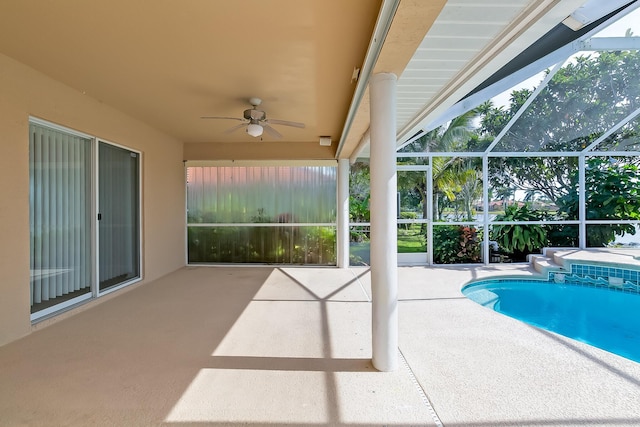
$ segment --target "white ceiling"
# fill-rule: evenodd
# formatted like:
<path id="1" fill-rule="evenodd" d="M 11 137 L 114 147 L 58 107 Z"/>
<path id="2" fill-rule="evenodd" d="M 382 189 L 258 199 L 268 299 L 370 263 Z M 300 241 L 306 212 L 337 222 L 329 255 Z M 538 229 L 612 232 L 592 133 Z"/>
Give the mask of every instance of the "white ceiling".
<path id="1" fill-rule="evenodd" d="M 398 128 L 402 128 L 431 100 L 486 47 L 492 43 L 522 12 L 530 2 L 526 0 L 512 0 L 508 2 L 477 2 L 457 0 L 447 2 L 440 15 L 425 37 L 398 81 L 397 100 L 398 104 L 397 119 Z"/>

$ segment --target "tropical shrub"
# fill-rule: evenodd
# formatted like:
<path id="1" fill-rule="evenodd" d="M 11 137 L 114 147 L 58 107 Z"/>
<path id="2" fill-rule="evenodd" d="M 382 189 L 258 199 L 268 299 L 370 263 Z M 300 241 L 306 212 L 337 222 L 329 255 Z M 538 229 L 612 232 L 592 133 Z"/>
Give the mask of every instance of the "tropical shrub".
<path id="1" fill-rule="evenodd" d="M 434 262 L 440 264 L 469 263 L 476 263 L 481 261 L 481 239 L 475 227 L 454 225 L 446 225 L 444 226 L 435 226 L 433 229 L 434 236 L 433 237 L 434 246 L 433 250 Z"/>
<path id="2" fill-rule="evenodd" d="M 542 225 L 534 224 L 506 224 L 502 225 L 494 225 L 492 229 L 492 235 L 491 239 L 497 242 L 501 250 L 513 255 L 515 260 L 523 260 L 527 254 L 539 252 L 543 247 L 547 245 L 547 234 L 545 229 Z M 506 207 L 504 214 L 496 216 L 495 221 L 541 221 L 544 217 L 544 212 L 532 209 L 526 204 L 521 206 L 513 205 Z"/>

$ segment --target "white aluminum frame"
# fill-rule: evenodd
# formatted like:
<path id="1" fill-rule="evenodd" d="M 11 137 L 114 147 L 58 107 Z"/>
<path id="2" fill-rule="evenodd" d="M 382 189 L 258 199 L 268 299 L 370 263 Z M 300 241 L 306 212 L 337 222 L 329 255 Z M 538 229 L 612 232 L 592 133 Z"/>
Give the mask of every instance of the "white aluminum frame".
<path id="1" fill-rule="evenodd" d="M 566 225 L 579 225 L 578 241 L 581 249 L 586 249 L 586 229 L 588 225 L 597 224 L 623 224 L 640 225 L 640 220 L 586 220 L 585 168 L 586 169 L 586 157 L 640 157 L 640 151 L 587 151 L 586 149 L 580 152 L 489 152 L 489 151 L 474 153 L 440 152 L 396 153 L 396 158 L 428 158 L 428 165 L 398 165 L 398 171 L 427 171 L 427 191 L 428 217 L 424 219 L 398 219 L 397 224 L 409 224 L 428 223 L 427 242 L 428 264 L 433 266 L 433 227 L 447 225 L 471 225 L 483 228 L 483 264 L 488 265 L 490 260 L 489 255 L 489 230 L 492 225 L 524 225 L 528 224 L 547 225 L 551 224 Z M 574 220 L 515 221 L 489 221 L 489 181 L 488 164 L 489 158 L 497 158 L 505 156 L 516 157 L 577 157 L 579 162 L 579 183 L 578 192 L 580 209 L 578 219 Z M 433 192 L 431 163 L 434 157 L 469 157 L 482 158 L 483 166 L 483 221 L 433 221 Z M 368 225 L 368 223 L 350 223 L 350 227 Z M 627 116 L 633 118 L 636 114 Z"/>
<path id="2" fill-rule="evenodd" d="M 396 146 L 399 150 L 437 127 L 442 125 L 532 76 L 553 67 L 521 107 L 486 149 L 478 152 L 397 152 L 396 158 L 427 158 L 430 166 L 434 157 L 469 157 L 482 158 L 483 204 L 483 221 L 433 222 L 433 202 L 431 169 L 428 169 L 427 201 L 428 207 L 427 232 L 428 263 L 433 266 L 433 227 L 440 225 L 469 225 L 482 226 L 484 231 L 483 258 L 486 265 L 489 261 L 489 231 L 492 224 L 556 224 L 579 225 L 578 239 L 580 248 L 586 248 L 586 229 L 589 224 L 625 224 L 640 225 L 640 221 L 632 220 L 590 220 L 586 218 L 585 170 L 587 157 L 604 156 L 628 157 L 640 156 L 640 151 L 597 151 L 599 145 L 626 124 L 640 116 L 640 108 L 629 114 L 587 147 L 580 151 L 570 152 L 500 152 L 492 151 L 508 131 L 555 75 L 573 55 L 585 51 L 630 50 L 635 49 L 640 50 L 640 37 L 593 37 L 612 22 L 640 8 L 639 3 L 625 9 L 615 17 L 593 29 L 574 42 L 564 46 L 490 86 L 460 101 L 435 120 L 422 127 L 420 131 Z M 579 164 L 579 179 L 578 194 L 580 207 L 577 220 L 559 221 L 511 222 L 489 220 L 489 185 L 488 162 L 491 157 L 577 157 Z M 422 170 L 422 165 L 399 165 L 397 170 Z M 417 220 L 404 220 L 397 223 L 417 223 Z"/>

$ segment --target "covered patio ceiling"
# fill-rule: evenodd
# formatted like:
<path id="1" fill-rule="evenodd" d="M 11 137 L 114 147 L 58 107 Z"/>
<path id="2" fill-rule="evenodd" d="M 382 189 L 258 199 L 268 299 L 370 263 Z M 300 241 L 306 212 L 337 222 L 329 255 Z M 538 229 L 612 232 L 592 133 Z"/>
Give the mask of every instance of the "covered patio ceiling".
<path id="1" fill-rule="evenodd" d="M 147 3 L 125 0 L 103 2 L 22 0 L 0 4 L 0 52 L 60 82 L 148 124 L 185 143 L 184 159 L 327 159 L 352 157 L 366 150 L 369 121 L 367 83 L 370 73 L 395 72 L 399 77 L 397 118 L 398 140 L 412 136 L 427 121 L 438 116 L 580 7 L 585 0 L 434 1 L 406 0 L 248 0 L 241 2 L 218 0 L 155 1 L 152 8 Z M 262 138 L 253 138 L 240 128 L 230 134 L 224 132 L 240 123 L 234 120 L 204 120 L 201 116 L 241 117 L 252 96 L 262 98 L 262 108 L 270 118 L 305 123 L 305 129 L 276 125 L 272 126 L 283 135 L 279 140 L 266 132 Z M 318 143 L 323 136 L 331 137 L 331 147 Z"/>

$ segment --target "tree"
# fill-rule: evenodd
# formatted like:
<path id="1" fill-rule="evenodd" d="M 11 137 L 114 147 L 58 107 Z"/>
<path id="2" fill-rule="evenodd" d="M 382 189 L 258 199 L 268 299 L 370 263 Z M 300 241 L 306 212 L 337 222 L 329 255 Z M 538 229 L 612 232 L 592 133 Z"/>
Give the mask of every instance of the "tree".
<path id="1" fill-rule="evenodd" d="M 482 198 L 481 162 L 480 164 L 477 159 L 467 158 L 464 161 L 457 177 L 458 183 L 458 190 L 455 196 L 456 213 L 458 209 L 462 210 L 462 214 L 458 215 L 460 220 L 473 221 L 475 218 L 475 210 L 474 206 L 476 202 Z"/>
<path id="2" fill-rule="evenodd" d="M 625 52 L 616 51 L 582 56 L 576 58 L 556 73 L 547 86 L 532 103 L 496 146 L 493 151 L 580 151 L 587 147 L 606 131 L 640 106 L 640 80 L 636 77 L 640 71 L 640 55 L 637 51 Z M 555 202 L 568 194 L 571 184 L 569 172 L 577 169 L 577 159 L 570 157 L 533 157 L 529 158 L 513 157 L 491 158 L 490 167 L 490 177 L 493 187 L 513 187 L 526 191 L 537 191 Z M 524 103 L 532 91 L 528 89 L 513 91 L 508 108 L 483 105 L 482 109 L 481 132 L 485 137 L 496 137 Z M 612 146 L 622 143 L 629 143 L 629 135 L 638 135 L 638 125 L 629 125 L 618 134 L 614 134 L 607 143 Z"/>
<path id="3" fill-rule="evenodd" d="M 518 119 L 492 151 L 540 151 L 579 152 L 590 146 L 614 125 L 640 107 L 640 53 L 636 51 L 614 51 L 576 57 L 556 73 L 547 86 Z M 494 188 L 513 188 L 540 195 L 559 207 L 556 218 L 578 219 L 578 157 L 491 157 L 489 164 L 490 181 Z M 587 189 L 587 219 L 635 219 L 640 209 L 634 183 L 638 177 L 634 159 L 611 164 L 604 158 L 592 158 L 586 171 Z M 509 107 L 483 105 L 481 111 L 481 137 L 489 140 L 496 137 L 520 108 L 532 92 L 526 88 L 512 92 Z M 637 149 L 639 144 L 640 122 L 635 119 L 611 135 L 597 147 L 601 150 Z M 635 232 L 633 225 L 588 225 L 587 246 L 603 246 L 613 241 L 616 235 Z M 562 230 L 548 233 L 551 240 L 556 238 L 575 243 L 575 232 L 572 238 Z"/>
<path id="4" fill-rule="evenodd" d="M 508 187 L 497 187 L 493 189 L 493 197 L 497 200 L 502 200 L 503 210 L 506 210 L 512 197 L 514 197 L 516 189 L 514 188 Z"/>
<path id="5" fill-rule="evenodd" d="M 350 220 L 356 222 L 369 222 L 370 216 L 369 208 L 370 188 L 370 177 L 369 164 L 365 162 L 356 162 L 351 166 L 350 170 L 349 189 L 350 201 L 349 205 L 350 209 Z"/>
<path id="6" fill-rule="evenodd" d="M 477 110 L 472 110 L 452 120 L 446 127 L 442 126 L 432 130 L 405 147 L 403 151 L 412 152 L 439 152 L 446 153 L 466 151 L 473 134 L 473 122 L 478 116 Z M 443 157 L 432 157 L 433 206 L 436 219 L 441 219 L 443 208 L 443 202 L 453 202 L 467 179 L 478 179 L 475 170 L 469 170 L 468 166 L 475 166 L 462 157 Z M 415 189 L 421 196 L 423 208 L 423 216 L 427 218 L 427 189 L 426 174 L 407 174 L 398 180 L 398 188 Z M 424 164 L 424 158 L 414 158 L 400 163 L 405 164 Z"/>

